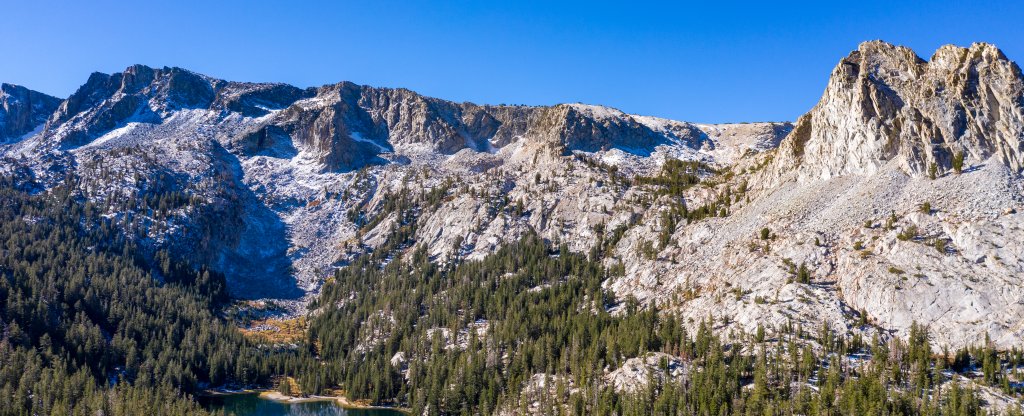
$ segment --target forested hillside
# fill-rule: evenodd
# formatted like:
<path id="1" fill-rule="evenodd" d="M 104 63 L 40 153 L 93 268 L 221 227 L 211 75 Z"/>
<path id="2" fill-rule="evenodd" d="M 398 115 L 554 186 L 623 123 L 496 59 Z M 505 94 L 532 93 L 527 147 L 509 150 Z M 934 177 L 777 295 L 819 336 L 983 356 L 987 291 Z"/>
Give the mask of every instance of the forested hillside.
<path id="1" fill-rule="evenodd" d="M 547 244 L 535 236 L 529 236 L 484 259 L 444 270 L 431 264 L 420 246 L 408 263 L 396 261 L 382 265 L 368 258 L 338 272 L 314 307 L 322 308 L 310 326 L 311 346 L 328 366 L 300 373 L 299 383 L 313 393 L 330 384 L 345 386 L 350 394 L 377 402 L 411 406 L 415 414 L 610 414 L 629 415 L 808 414 L 812 415 L 919 414 L 971 415 L 984 413 L 974 390 L 952 381 L 975 365 L 985 370 L 980 382 L 1003 389 L 1006 394 L 1020 394 L 1020 387 L 1010 387 L 1007 368 L 1017 368 L 1022 358 L 1019 351 L 1002 355 L 987 347 L 953 353 L 931 350 L 927 328 L 915 325 L 910 341 L 847 340 L 826 326 L 811 329 L 789 324 L 777 338 L 767 338 L 763 329 L 753 334 L 730 337 L 741 342 L 725 343 L 716 331 L 722 325 L 709 319 L 700 323 L 697 333 L 688 334 L 674 315 L 640 308 L 633 299 L 617 299 L 600 285 L 612 272 L 585 257 Z M 625 387 L 610 381 L 609 371 L 651 356 L 656 364 L 634 386 Z"/>
<path id="2" fill-rule="evenodd" d="M 177 262 L 162 254 L 158 264 L 148 264 L 95 207 L 82 201 L 72 192 L 74 179 L 45 193 L 32 196 L 18 189 L 11 178 L 0 178 L 0 374 L 0 414 L 195 414 L 203 411 L 186 396 L 206 385 L 230 382 L 251 384 L 266 383 L 271 372 L 234 327 L 215 315 L 226 300 L 223 275 Z"/>
<path id="3" fill-rule="evenodd" d="M 1020 396 L 1021 351 L 998 352 L 985 344 L 953 353 L 931 349 L 927 329 L 916 325 L 909 341 L 848 339 L 828 329 L 789 325 L 773 339 L 760 329 L 752 335 L 732 334 L 726 343 L 718 332 L 723 324 L 707 318 L 695 333 L 688 333 L 675 315 L 642 307 L 632 299 L 618 299 L 601 284 L 620 271 L 530 235 L 481 260 L 443 267 L 430 262 L 422 245 L 407 259 L 389 257 L 387 249 L 365 257 L 338 271 L 312 306 L 307 340 L 294 347 L 255 345 L 219 313 L 228 304 L 221 275 L 158 255 L 155 264 L 145 262 L 95 208 L 75 195 L 73 182 L 34 196 L 19 190 L 12 178 L 0 182 L 1 299 L 0 378 L 0 414 L 196 414 L 204 412 L 190 396 L 209 386 L 272 387 L 277 375 L 295 378 L 284 390 L 293 395 L 326 394 L 339 388 L 353 399 L 410 408 L 417 414 L 763 414 L 927 414 L 968 415 L 985 413 L 975 386 L 989 386 L 1005 395 Z M 409 229 L 395 231 L 385 248 L 395 249 L 411 243 Z M 615 370 L 632 366 L 643 369 L 639 381 Z M 1019 407 L 1009 406 L 1006 414 L 1019 414 Z"/>

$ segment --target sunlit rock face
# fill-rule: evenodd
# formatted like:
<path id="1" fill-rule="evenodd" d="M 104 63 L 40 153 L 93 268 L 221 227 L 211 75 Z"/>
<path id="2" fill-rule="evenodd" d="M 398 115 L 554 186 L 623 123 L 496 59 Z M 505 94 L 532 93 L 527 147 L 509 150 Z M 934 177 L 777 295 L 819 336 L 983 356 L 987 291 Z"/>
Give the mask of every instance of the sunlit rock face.
<path id="1" fill-rule="evenodd" d="M 993 158 L 1018 173 L 1024 169 L 1022 94 L 1024 90 L 1020 68 L 992 45 L 977 43 L 965 48 L 948 45 L 941 48 L 926 62 L 907 48 L 875 41 L 864 43 L 836 66 L 820 102 L 796 123 L 793 135 L 780 152 L 775 174 L 781 176 L 793 170 L 800 180 L 825 179 L 846 174 L 871 174 L 890 161 L 896 161 L 905 172 L 916 175 L 926 175 L 933 163 L 939 173 L 951 171 L 955 155 L 962 153 L 968 162 L 980 162 Z"/>

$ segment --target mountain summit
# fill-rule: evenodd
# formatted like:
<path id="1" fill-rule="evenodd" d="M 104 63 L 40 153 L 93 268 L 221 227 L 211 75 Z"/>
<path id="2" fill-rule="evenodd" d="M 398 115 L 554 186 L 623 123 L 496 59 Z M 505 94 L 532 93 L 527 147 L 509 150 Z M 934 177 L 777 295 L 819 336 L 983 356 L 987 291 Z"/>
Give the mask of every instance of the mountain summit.
<path id="1" fill-rule="evenodd" d="M 952 171 L 954 158 L 977 162 L 993 158 L 1019 174 L 1024 168 L 1024 117 L 1022 99 L 1024 88 L 1020 68 L 992 44 L 976 43 L 967 48 L 946 45 L 936 51 L 929 61 L 922 60 L 910 49 L 872 40 L 862 44 L 836 66 L 821 100 L 812 110 L 797 121 L 794 132 L 780 152 L 776 173 L 793 170 L 802 178 L 827 178 L 848 174 L 869 174 L 877 172 L 882 165 L 895 160 L 908 173 L 924 175 L 933 167 L 940 173 Z"/>
<path id="2" fill-rule="evenodd" d="M 37 127 L 41 125 L 60 103 L 60 99 L 27 89 L 21 86 L 4 83 L 0 85 L 0 143 L 12 139 L 16 139 L 23 135 L 30 133 Z"/>

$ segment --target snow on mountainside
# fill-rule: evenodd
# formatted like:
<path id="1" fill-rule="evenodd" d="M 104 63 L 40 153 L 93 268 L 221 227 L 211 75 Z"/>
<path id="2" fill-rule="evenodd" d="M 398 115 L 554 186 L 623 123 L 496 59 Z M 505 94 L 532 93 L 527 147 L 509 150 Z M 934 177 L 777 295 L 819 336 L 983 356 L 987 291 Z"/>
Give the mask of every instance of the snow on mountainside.
<path id="1" fill-rule="evenodd" d="M 770 330 L 792 322 L 818 328 L 823 322 L 848 333 L 904 335 L 913 320 L 933 326 L 936 344 L 960 346 L 989 334 L 998 345 L 1008 347 L 1024 336 L 1024 218 L 1022 214 L 1022 81 L 1019 68 L 992 46 L 944 47 L 926 62 L 905 48 L 869 41 L 838 64 L 819 104 L 796 123 L 699 124 L 628 114 L 603 106 L 568 104 L 543 107 L 475 105 L 425 97 L 411 91 L 340 83 L 307 90 L 286 85 L 228 82 L 177 69 L 133 66 L 118 74 L 94 74 L 73 96 L 49 109 L 43 129 L 26 137 L 26 124 L 0 123 L 4 131 L 21 131 L 0 148 L 5 171 L 20 172 L 45 188 L 73 175 L 76 187 L 154 256 L 162 250 L 225 271 L 232 293 L 238 297 L 283 299 L 300 306 L 334 269 L 367 252 L 385 250 L 396 259 L 421 243 L 437 263 L 479 258 L 532 231 L 569 249 L 598 256 L 615 272 L 605 284 L 621 295 L 679 312 L 689 326 L 711 314 L 722 327 L 751 332 L 761 323 Z"/>
<path id="2" fill-rule="evenodd" d="M 29 134 L 41 128 L 46 119 L 56 108 L 60 103 L 60 99 L 15 85 L 3 83 L 0 87 L 0 143 L 13 139 L 17 139 L 24 135 Z"/>
<path id="3" fill-rule="evenodd" d="M 259 84 L 222 81 L 177 68 L 151 68 L 137 64 L 118 74 L 93 74 L 81 88 L 51 112 L 42 131 L 4 147 L 7 162 L 31 166 L 36 181 L 51 187 L 67 173 L 75 173 L 86 196 L 103 205 L 125 198 L 184 193 L 196 201 L 158 216 L 148 207 L 109 213 L 154 253 L 164 248 L 194 261 L 213 265 L 228 274 L 232 292 L 240 297 L 297 299 L 316 289 L 325 276 L 352 256 L 382 244 L 392 222 L 385 218 L 375 229 L 361 229 L 376 210 L 403 187 L 418 193 L 455 183 L 481 189 L 510 190 L 533 182 L 537 165 L 551 166 L 557 181 L 563 169 L 577 165 L 567 157 L 577 151 L 609 156 L 628 171 L 649 171 L 662 163 L 649 156 L 698 158 L 714 164 L 713 154 L 689 147 L 697 137 L 709 150 L 720 147 L 697 128 L 687 123 L 688 137 L 656 130 L 617 110 L 596 106 L 561 105 L 552 107 L 490 106 L 447 102 L 400 89 L 382 89 L 343 83 L 305 90 L 281 84 Z M 496 248 L 511 235 L 520 235 L 533 226 L 553 236 L 562 233 L 534 216 L 513 221 L 495 216 L 482 200 L 471 199 L 457 205 L 442 204 L 437 213 L 424 213 L 432 253 L 444 260 L 462 250 L 478 256 Z M 767 130 L 783 132 L 788 125 L 777 124 Z M 461 249 L 452 249 L 455 239 L 466 241 Z M 589 225 L 581 222 L 579 232 L 590 233 Z M 589 183 L 579 183 L 579 193 L 586 193 Z M 456 218 L 468 221 L 459 225 L 446 224 Z M 581 240 L 574 246 L 583 251 L 588 243 Z M 603 199 L 615 199 L 606 192 L 597 192 Z M 446 209 L 473 211 L 454 214 Z"/>

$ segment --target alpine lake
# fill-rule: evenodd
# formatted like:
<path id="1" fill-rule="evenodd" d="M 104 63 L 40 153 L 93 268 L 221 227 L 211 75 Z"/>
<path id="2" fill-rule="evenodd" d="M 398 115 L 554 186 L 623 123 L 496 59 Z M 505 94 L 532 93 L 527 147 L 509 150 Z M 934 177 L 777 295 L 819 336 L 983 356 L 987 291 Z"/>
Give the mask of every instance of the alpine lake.
<path id="1" fill-rule="evenodd" d="M 257 393 L 245 393 L 202 397 L 198 398 L 203 407 L 210 411 L 221 412 L 226 415 L 243 416 L 405 416 L 402 412 L 393 409 L 379 408 L 351 408 L 343 407 L 334 400 L 323 400 L 292 402 L 284 402 L 262 397 Z"/>

